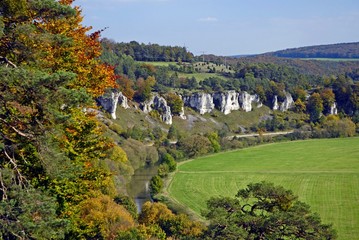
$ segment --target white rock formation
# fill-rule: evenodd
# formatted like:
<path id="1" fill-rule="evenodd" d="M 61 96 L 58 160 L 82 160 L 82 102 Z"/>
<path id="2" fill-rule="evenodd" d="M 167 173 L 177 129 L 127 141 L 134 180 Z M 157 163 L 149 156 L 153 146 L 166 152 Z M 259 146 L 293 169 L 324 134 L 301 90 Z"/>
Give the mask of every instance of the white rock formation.
<path id="1" fill-rule="evenodd" d="M 292 97 L 290 93 L 285 92 L 285 97 L 284 101 L 280 104 L 278 102 L 278 97 L 279 96 L 275 95 L 273 101 L 273 105 L 272 109 L 275 110 L 279 110 L 283 112 L 287 111 L 293 107 L 294 107 L 294 102 Z"/>
<path id="2" fill-rule="evenodd" d="M 108 93 L 103 96 L 99 97 L 97 100 L 98 105 L 99 105 L 104 108 L 103 109 L 111 114 L 112 119 L 116 119 L 116 112 L 118 101 L 120 94 L 120 93 L 116 91 L 112 91 L 111 93 Z"/>
<path id="3" fill-rule="evenodd" d="M 179 113 L 179 117 L 184 120 L 188 119 L 187 118 L 185 115 L 184 111 L 184 107 L 182 105 L 181 112 Z"/>
<path id="4" fill-rule="evenodd" d="M 240 109 L 239 100 L 238 102 L 239 96 L 240 95 L 233 90 L 222 93 L 217 93 L 213 94 L 213 100 L 216 107 L 217 108 L 226 115 L 230 113 L 232 112 L 230 111 L 238 110 Z"/>
<path id="5" fill-rule="evenodd" d="M 122 92 L 120 92 L 119 95 L 118 99 L 118 103 L 125 109 L 126 109 L 130 108 L 128 104 L 128 100 L 127 97 L 122 94 Z"/>
<path id="6" fill-rule="evenodd" d="M 285 98 L 283 102 L 281 104 L 279 108 L 279 110 L 283 112 L 286 111 L 287 111 L 294 106 L 294 102 L 292 97 L 290 93 L 285 93 Z"/>
<path id="7" fill-rule="evenodd" d="M 156 110 L 159 112 L 162 121 L 167 124 L 170 125 L 172 124 L 172 116 L 170 107 L 167 105 L 167 101 L 164 98 L 157 95 L 153 95 L 150 100 L 145 102 L 141 104 L 142 111 L 145 113 L 148 113 L 155 109 Z"/>
<path id="8" fill-rule="evenodd" d="M 212 95 L 205 93 L 195 93 L 195 94 L 188 96 L 184 96 L 183 98 L 184 104 L 188 106 L 197 110 L 202 114 L 208 113 L 213 111 L 214 107 L 213 99 Z"/>
<path id="9" fill-rule="evenodd" d="M 273 106 L 272 109 L 274 110 L 278 110 L 279 108 L 278 99 L 277 95 L 275 95 L 272 104 L 273 102 Z"/>
<path id="10" fill-rule="evenodd" d="M 239 95 L 239 103 L 241 104 L 241 108 L 246 112 L 252 111 L 252 102 L 255 102 L 259 104 L 257 106 L 261 107 L 262 105 L 258 96 L 259 95 L 251 95 L 245 91 Z"/>
<path id="11" fill-rule="evenodd" d="M 330 113 L 332 115 L 337 115 L 338 113 L 338 111 L 337 106 L 335 101 L 331 106 Z"/>

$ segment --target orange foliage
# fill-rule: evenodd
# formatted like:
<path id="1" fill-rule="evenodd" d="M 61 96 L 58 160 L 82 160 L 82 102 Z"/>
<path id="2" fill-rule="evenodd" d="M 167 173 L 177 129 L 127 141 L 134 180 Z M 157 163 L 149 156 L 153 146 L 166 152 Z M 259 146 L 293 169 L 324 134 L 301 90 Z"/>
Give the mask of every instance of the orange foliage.
<path id="1" fill-rule="evenodd" d="M 141 223 L 148 224 L 148 225 L 157 223 L 161 220 L 164 220 L 169 219 L 174 216 L 174 215 L 170 209 L 168 209 L 166 205 L 161 203 L 157 203 L 145 202 L 142 207 L 142 211 L 139 217 L 139 222 Z"/>
<path id="2" fill-rule="evenodd" d="M 43 45 L 46 55 L 41 61 L 41 65 L 43 68 L 50 69 L 53 71 L 62 70 L 73 72 L 77 74 L 77 80 L 71 84 L 71 87 L 78 88 L 84 88 L 95 97 L 103 94 L 106 88 L 111 88 L 116 86 L 114 73 L 112 68 L 101 63 L 98 58 L 101 54 L 101 48 L 99 40 L 101 30 L 88 35 L 86 34 L 92 27 L 85 27 L 81 25 L 83 18 L 81 15 L 81 10 L 77 7 L 75 7 L 76 14 L 73 16 L 65 18 L 52 19 L 38 23 L 38 27 L 49 33 L 61 37 L 58 44 L 47 44 Z M 73 1 L 65 0 L 61 3 L 69 4 Z"/>
<path id="3" fill-rule="evenodd" d="M 117 76 L 117 82 L 119 86 L 119 89 L 123 94 L 125 96 L 130 100 L 132 100 L 133 96 L 134 96 L 134 92 L 133 87 L 134 83 L 128 78 L 125 76 Z"/>
<path id="4" fill-rule="evenodd" d="M 79 7 L 71 7 L 73 0 L 62 0 L 51 5 L 44 4 L 43 10 L 33 6 L 32 3 L 14 5 L 14 9 L 9 12 L 5 12 L 3 19 L 6 34 L 0 38 L 0 55 L 7 57 L 13 61 L 17 66 L 26 65 L 51 73 L 58 71 L 65 71 L 77 73 L 77 79 L 70 84 L 69 87 L 78 89 L 79 88 L 85 88 L 92 96 L 96 97 L 103 94 L 106 88 L 111 88 L 116 87 L 116 79 L 112 68 L 102 63 L 99 59 L 101 52 L 101 47 L 99 39 L 101 31 L 97 31 L 87 35 L 91 28 L 82 25 L 83 18 Z"/>
<path id="5" fill-rule="evenodd" d="M 105 195 L 100 195 L 100 196 L 88 199 L 84 201 L 80 204 L 82 221 L 87 225 L 88 229 L 91 229 L 95 232 L 91 233 L 95 236 L 98 229 L 104 239 L 115 239 L 117 235 L 120 231 L 124 231 L 129 229 L 135 226 L 135 223 L 130 213 L 122 206 L 117 204 L 109 197 Z"/>

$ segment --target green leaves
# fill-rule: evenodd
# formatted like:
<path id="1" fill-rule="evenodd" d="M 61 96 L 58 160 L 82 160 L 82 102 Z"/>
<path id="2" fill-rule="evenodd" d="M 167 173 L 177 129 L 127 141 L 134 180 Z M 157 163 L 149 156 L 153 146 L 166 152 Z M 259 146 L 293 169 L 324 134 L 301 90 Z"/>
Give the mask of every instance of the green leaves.
<path id="1" fill-rule="evenodd" d="M 280 186 L 275 186 L 272 183 L 262 182 L 249 184 L 247 188 L 239 190 L 235 198 L 222 197 L 212 198 L 207 201 L 208 211 L 204 212 L 204 216 L 211 222 L 206 235 L 211 238 L 222 239 L 294 239 L 336 239 L 336 234 L 330 225 L 322 224 L 319 216 L 315 213 L 311 213 L 310 207 L 306 204 L 297 200 L 297 197 L 289 190 L 287 190 Z"/>
<path id="2" fill-rule="evenodd" d="M 63 239 L 66 231 L 69 225 L 68 221 L 57 217 L 56 211 L 57 205 L 54 198 L 49 197 L 45 192 L 31 188 L 25 189 L 15 184 L 9 184 L 9 179 L 14 175 L 3 172 L 7 170 L 1 170 L 1 177 L 3 183 L 7 183 L 7 198 L 0 201 L 0 234 L 1 238 L 6 239 L 20 238 L 27 239 Z"/>

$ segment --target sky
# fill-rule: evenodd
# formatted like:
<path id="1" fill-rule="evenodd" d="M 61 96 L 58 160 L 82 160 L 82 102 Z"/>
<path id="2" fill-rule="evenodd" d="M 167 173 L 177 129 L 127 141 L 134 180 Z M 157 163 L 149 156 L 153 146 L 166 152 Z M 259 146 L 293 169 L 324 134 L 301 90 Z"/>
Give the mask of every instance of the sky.
<path id="1" fill-rule="evenodd" d="M 107 28 L 101 35 L 117 42 L 125 42 L 136 41 L 140 43 L 156 43 L 161 45 L 185 47 L 195 55 L 210 54 L 225 56 L 244 54 L 256 54 L 297 47 L 359 41 L 359 0 L 76 0 L 74 4 L 81 7 L 84 18 L 83 25 L 92 26 L 94 31 Z"/>

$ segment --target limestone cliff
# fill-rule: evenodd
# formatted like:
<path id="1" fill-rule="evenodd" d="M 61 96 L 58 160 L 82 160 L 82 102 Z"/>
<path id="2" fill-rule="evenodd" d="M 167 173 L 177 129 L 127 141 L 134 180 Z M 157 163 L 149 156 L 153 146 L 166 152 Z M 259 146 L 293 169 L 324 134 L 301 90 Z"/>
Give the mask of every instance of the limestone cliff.
<path id="1" fill-rule="evenodd" d="M 162 97 L 156 94 L 155 94 L 147 101 L 143 103 L 141 103 L 140 107 L 144 113 L 148 113 L 152 111 L 153 110 L 157 110 L 159 113 L 163 122 L 170 125 L 172 124 L 172 116 L 170 107 L 167 105 L 167 101 Z"/>
<path id="2" fill-rule="evenodd" d="M 127 97 L 122 94 L 122 92 L 119 93 L 118 102 L 120 105 L 121 106 L 125 109 L 126 109 L 130 108 L 128 104 L 128 100 Z"/>
<path id="3" fill-rule="evenodd" d="M 105 94 L 106 95 L 100 97 L 96 100 L 98 105 L 102 107 L 103 109 L 111 114 L 112 119 L 116 119 L 116 111 L 119 98 L 120 94 L 123 94 L 119 92 L 118 92 L 115 90 L 109 93 Z"/>
<path id="4" fill-rule="evenodd" d="M 239 94 L 232 90 L 233 91 L 229 91 L 222 93 L 217 93 L 213 94 L 213 100 L 215 107 L 225 114 L 226 115 L 230 113 L 232 112 L 230 111 L 238 110 L 240 109 L 239 100 Z"/>
<path id="5" fill-rule="evenodd" d="M 280 111 L 285 112 L 283 111 L 288 111 L 290 109 L 294 106 L 294 102 L 292 97 L 290 93 L 285 93 L 285 98 L 283 102 L 281 104 L 279 108 Z"/>
<path id="6" fill-rule="evenodd" d="M 285 92 L 285 96 L 284 101 L 279 104 L 278 97 L 279 96 L 275 95 L 273 100 L 272 103 L 273 104 L 272 107 L 273 110 L 279 110 L 283 112 L 287 111 L 293 107 L 294 107 L 294 102 L 292 97 L 290 93 Z"/>
<path id="7" fill-rule="evenodd" d="M 278 110 L 279 108 L 278 99 L 277 95 L 275 95 L 273 100 L 272 103 L 273 104 L 272 109 L 274 110 Z"/>
<path id="8" fill-rule="evenodd" d="M 331 106 L 330 113 L 332 115 L 337 115 L 338 113 L 337 105 L 335 101 Z"/>
<path id="9" fill-rule="evenodd" d="M 213 98 L 211 94 L 205 93 L 194 93 L 193 95 L 185 96 L 183 98 L 184 104 L 196 110 L 201 114 L 209 113 L 213 111 L 214 107 Z"/>
<path id="10" fill-rule="evenodd" d="M 251 95 L 245 91 L 239 95 L 239 103 L 241 104 L 241 108 L 246 112 L 252 111 L 252 103 L 255 102 L 258 104 L 258 107 L 262 106 L 262 105 L 258 96 L 259 95 Z"/>

